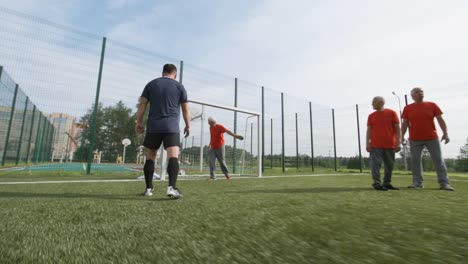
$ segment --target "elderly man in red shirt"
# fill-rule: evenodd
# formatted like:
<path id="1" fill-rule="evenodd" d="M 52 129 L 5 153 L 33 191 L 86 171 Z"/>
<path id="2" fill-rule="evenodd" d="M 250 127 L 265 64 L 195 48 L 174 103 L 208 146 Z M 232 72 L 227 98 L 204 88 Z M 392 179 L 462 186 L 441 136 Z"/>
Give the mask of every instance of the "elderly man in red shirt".
<path id="1" fill-rule="evenodd" d="M 210 143 L 209 148 L 210 164 L 209 162 L 210 168 L 210 176 L 209 180 L 216 180 L 215 171 L 215 163 L 217 159 L 220 164 L 221 169 L 227 180 L 231 180 L 229 174 L 225 161 L 224 133 L 226 133 L 232 136 L 237 139 L 243 140 L 243 136 L 235 134 L 220 124 L 216 123 L 216 120 L 212 117 L 208 117 L 208 123 L 210 127 Z"/>
<path id="2" fill-rule="evenodd" d="M 454 191 L 454 188 L 450 186 L 449 179 L 447 175 L 447 169 L 441 153 L 441 148 L 436 128 L 434 122 L 435 117 L 443 133 L 441 140 L 447 144 L 450 140 L 448 136 L 446 123 L 442 117 L 442 112 L 438 105 L 432 102 L 424 102 L 424 91 L 420 88 L 416 87 L 411 90 L 411 95 L 415 103 L 407 105 L 404 109 L 402 115 L 403 120 L 402 127 L 402 136 L 404 136 L 409 127 L 409 140 L 412 159 L 412 164 L 413 184 L 407 187 L 413 189 L 418 189 L 423 188 L 422 155 L 423 148 L 426 147 L 429 152 L 434 164 L 436 171 L 439 185 L 441 190 Z"/>
<path id="3" fill-rule="evenodd" d="M 395 157 L 395 152 L 401 151 L 399 118 L 394 110 L 384 108 L 385 101 L 383 97 L 379 96 L 373 98 L 372 105 L 375 112 L 371 113 L 368 117 L 366 139 L 366 148 L 369 153 L 370 151 L 370 163 L 372 172 L 373 184 L 373 189 L 383 191 L 392 190 L 399 190 L 391 184 L 391 180 Z M 384 165 L 384 175 L 383 184 L 381 184 L 380 175 L 380 169 L 383 161 Z"/>

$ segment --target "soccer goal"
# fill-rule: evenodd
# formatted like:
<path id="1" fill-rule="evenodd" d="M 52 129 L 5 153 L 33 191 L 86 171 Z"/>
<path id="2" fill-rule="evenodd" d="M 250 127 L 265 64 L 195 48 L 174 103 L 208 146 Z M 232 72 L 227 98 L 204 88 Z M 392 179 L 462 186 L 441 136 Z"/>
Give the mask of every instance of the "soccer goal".
<path id="1" fill-rule="evenodd" d="M 190 136 L 186 138 L 181 137 L 181 149 L 180 160 L 181 176 L 209 176 L 209 156 L 210 130 L 208 122 L 208 117 L 213 117 L 217 124 L 221 124 L 229 130 L 244 137 L 243 141 L 234 138 L 226 133 L 224 134 L 225 144 L 225 160 L 230 176 L 262 176 L 261 164 L 262 160 L 261 137 L 261 114 L 254 111 L 196 100 L 190 100 L 191 121 Z M 218 161 L 216 161 L 216 168 L 215 172 L 217 177 L 224 178 Z M 184 126 L 183 119 L 180 125 L 182 131 Z"/>

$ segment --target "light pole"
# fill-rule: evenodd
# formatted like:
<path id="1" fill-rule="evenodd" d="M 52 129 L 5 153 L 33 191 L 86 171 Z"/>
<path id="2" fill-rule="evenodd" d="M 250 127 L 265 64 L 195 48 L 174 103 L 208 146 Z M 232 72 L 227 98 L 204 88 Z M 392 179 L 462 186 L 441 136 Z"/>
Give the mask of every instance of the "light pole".
<path id="1" fill-rule="evenodd" d="M 403 145 L 402 153 L 403 155 L 403 159 L 405 171 L 409 170 L 408 169 L 407 166 L 406 151 L 406 147 L 407 146 Z M 400 125 L 402 125 L 402 118 L 401 105 L 401 101 L 399 96 L 394 92 L 391 93 L 398 99 L 399 108 L 400 120 Z M 402 141 L 404 140 L 402 137 Z"/>
<path id="2" fill-rule="evenodd" d="M 126 147 L 131 144 L 131 143 L 130 139 L 126 138 L 122 140 L 122 145 L 124 146 L 123 151 L 122 164 L 126 164 L 125 163 Z"/>

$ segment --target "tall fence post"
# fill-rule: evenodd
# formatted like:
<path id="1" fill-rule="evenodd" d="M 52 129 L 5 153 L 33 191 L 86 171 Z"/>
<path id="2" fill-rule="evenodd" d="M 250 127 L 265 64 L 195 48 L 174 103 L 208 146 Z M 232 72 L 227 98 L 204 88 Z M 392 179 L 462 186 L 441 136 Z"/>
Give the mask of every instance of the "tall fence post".
<path id="1" fill-rule="evenodd" d="M 15 164 L 18 165 L 20 160 L 21 151 L 22 143 L 23 139 L 22 141 L 23 136 L 25 123 L 27 111 L 29 101 L 29 97 L 26 97 L 25 107 L 24 110 L 22 118 L 21 132 L 20 133 L 19 141 L 16 158 Z"/>
<path id="2" fill-rule="evenodd" d="M 233 169 L 233 174 L 237 173 L 236 172 L 236 140 L 234 137 L 233 142 L 233 151 L 232 155 Z M 235 86 L 234 103 L 234 107 L 237 107 L 238 101 L 238 80 L 239 79 L 235 78 Z M 234 134 L 237 134 L 237 111 L 234 111 Z"/>
<path id="3" fill-rule="evenodd" d="M 295 121 L 296 143 L 296 170 L 299 170 L 299 149 L 298 132 L 298 115 L 296 111 L 295 116 Z"/>
<path id="4" fill-rule="evenodd" d="M 200 146 L 199 163 L 199 170 L 201 174 L 203 171 L 203 167 L 204 145 L 203 140 L 205 121 L 204 116 L 205 114 L 204 105 L 202 105 L 201 124 L 200 142 Z"/>
<path id="5" fill-rule="evenodd" d="M 44 116 L 45 120 L 43 129 L 43 133 L 41 139 L 41 150 L 39 156 L 39 162 L 44 162 L 44 158 L 47 144 L 49 129 L 49 124 L 47 116 Z"/>
<path id="6" fill-rule="evenodd" d="M 285 94 L 281 93 L 281 112 L 282 130 L 282 162 L 281 160 L 282 165 L 282 169 L 283 175 L 285 172 L 285 136 L 284 119 L 284 95 Z"/>
<path id="7" fill-rule="evenodd" d="M 312 110 L 312 105 L 310 101 L 309 103 L 309 113 L 310 125 L 310 129 L 311 147 L 311 167 L 313 173 L 314 171 L 314 148 L 313 131 L 313 127 Z"/>
<path id="8" fill-rule="evenodd" d="M 97 110 L 98 108 L 100 91 L 102 75 L 104 59 L 105 54 L 106 42 L 106 37 L 103 37 L 101 53 L 99 71 L 98 75 L 97 86 L 93 111 L 91 125 L 90 141 L 88 153 L 88 158 L 86 174 L 90 176 L 91 170 L 91 166 L 93 159 L 93 151 L 95 138 L 96 134 L 97 116 Z"/>
<path id="9" fill-rule="evenodd" d="M 35 144 L 33 156 L 33 161 L 37 163 L 38 162 L 38 158 L 39 154 L 38 152 L 40 149 L 40 142 L 39 142 L 42 131 L 42 123 L 41 125 L 42 119 L 42 114 L 43 113 L 39 112 L 39 117 L 37 129 L 36 134 Z"/>
<path id="10" fill-rule="evenodd" d="M 332 114 L 333 130 L 333 134 L 334 150 L 334 170 L 337 171 L 337 156 L 336 145 L 336 141 L 335 124 L 335 118 L 334 109 L 332 109 Z"/>
<path id="11" fill-rule="evenodd" d="M 13 123 L 15 109 L 17 97 L 18 90 L 19 88 L 18 84 L 16 84 L 14 94 L 12 105 L 10 112 L 10 116 L 9 123 L 7 131 L 3 154 L 2 159 L 2 166 L 4 166 L 5 165 L 8 147 L 9 139 L 11 131 L 12 121 Z"/>
<path id="12" fill-rule="evenodd" d="M 42 162 L 42 155 L 43 147 L 44 136 L 46 128 L 47 122 L 47 117 L 45 116 L 43 116 L 43 120 L 44 120 L 43 124 L 41 126 L 39 136 L 39 147 L 37 151 L 36 162 Z"/>
<path id="13" fill-rule="evenodd" d="M 34 104 L 31 120 L 30 131 L 28 142 L 28 144 L 26 156 L 26 163 L 29 163 L 30 158 L 29 160 L 31 146 L 33 131 L 35 117 L 36 107 Z"/>
<path id="14" fill-rule="evenodd" d="M 271 143 L 270 149 L 271 147 L 270 152 L 270 169 L 274 168 L 273 167 L 273 118 L 271 118 L 270 121 L 271 121 L 270 123 L 271 129 L 270 134 L 271 132 L 271 141 L 270 145 Z"/>
<path id="15" fill-rule="evenodd" d="M 48 137 L 48 142 L 46 150 L 47 160 L 52 160 L 52 153 L 53 145 L 53 141 L 55 130 L 55 128 L 53 124 L 51 123 L 49 123 L 49 129 L 50 129 Z"/>
<path id="16" fill-rule="evenodd" d="M 184 64 L 183 60 L 180 61 L 179 72 L 179 83 L 182 84 L 183 84 L 183 73 L 184 67 L 183 69 Z M 181 163 L 184 159 L 184 157 L 185 153 L 184 148 L 186 149 L 187 138 L 185 136 L 184 139 L 184 143 L 181 147 L 180 152 L 180 157 Z"/>
<path id="17" fill-rule="evenodd" d="M 262 104 L 261 102 L 262 112 L 262 121 L 261 119 L 262 124 L 262 128 L 261 143 L 262 153 L 261 158 L 262 162 L 262 167 L 261 169 L 263 173 L 264 171 L 264 165 L 265 147 L 265 120 L 264 115 L 265 117 L 264 100 L 264 86 L 262 86 L 261 89 L 261 98 Z"/>
<path id="18" fill-rule="evenodd" d="M 359 111 L 358 104 L 356 104 L 356 111 L 357 125 L 358 141 L 359 159 L 359 163 L 360 171 L 362 174 L 363 169 L 362 158 L 361 146 L 360 133 L 360 128 Z M 367 145 L 367 142 L 366 143 Z"/>
<path id="19" fill-rule="evenodd" d="M 251 161 L 253 157 L 253 123 L 249 123 L 251 124 L 250 139 L 250 151 L 249 166 L 251 169 Z M 258 158 L 260 158 L 259 156 Z"/>
<path id="20" fill-rule="evenodd" d="M 184 65 L 184 61 L 180 61 L 179 74 L 179 83 L 181 83 L 182 85 L 183 81 L 183 75 Z"/>

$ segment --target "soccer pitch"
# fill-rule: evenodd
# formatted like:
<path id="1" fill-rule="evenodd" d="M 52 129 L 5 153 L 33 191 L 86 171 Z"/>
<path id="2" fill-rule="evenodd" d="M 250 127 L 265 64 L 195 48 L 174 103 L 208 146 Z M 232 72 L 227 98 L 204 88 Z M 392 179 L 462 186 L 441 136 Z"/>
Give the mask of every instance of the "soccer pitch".
<path id="1" fill-rule="evenodd" d="M 0 184 L 0 263 L 466 263 L 468 258 L 468 177 L 451 176 L 455 192 L 439 191 L 434 176 L 426 176 L 426 189 L 381 192 L 372 190 L 370 175 L 363 175 L 238 178 L 230 181 L 182 180 L 177 183 L 185 196 L 179 200 L 169 200 L 164 194 L 168 183 L 156 181 L 154 197 L 143 197 L 144 183 L 140 181 L 51 183 L 35 184 Z M 394 186 L 403 187 L 410 183 L 410 175 L 395 175 Z M 91 179 L 84 176 L 75 176 L 71 179 Z M 49 181 L 54 177 L 43 177 Z"/>

